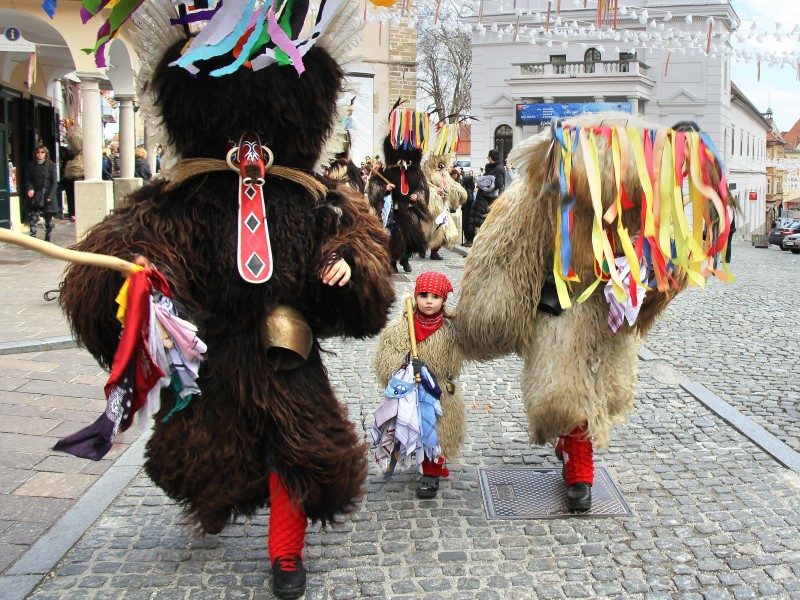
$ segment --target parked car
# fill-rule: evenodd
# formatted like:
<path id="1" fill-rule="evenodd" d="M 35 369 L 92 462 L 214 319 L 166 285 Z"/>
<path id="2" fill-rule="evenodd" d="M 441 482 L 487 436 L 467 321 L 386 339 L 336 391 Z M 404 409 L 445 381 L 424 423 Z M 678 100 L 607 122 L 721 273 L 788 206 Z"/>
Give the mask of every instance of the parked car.
<path id="1" fill-rule="evenodd" d="M 789 235 L 800 233 L 800 222 L 797 221 L 792 223 L 789 227 L 777 227 L 770 230 L 768 240 L 770 245 L 777 245 L 783 250 L 788 250 L 782 244 L 784 238 Z"/>
<path id="2" fill-rule="evenodd" d="M 783 239 L 781 247 L 782 250 L 790 250 L 794 254 L 800 254 L 800 233 L 796 233 L 794 234 L 786 235 Z"/>

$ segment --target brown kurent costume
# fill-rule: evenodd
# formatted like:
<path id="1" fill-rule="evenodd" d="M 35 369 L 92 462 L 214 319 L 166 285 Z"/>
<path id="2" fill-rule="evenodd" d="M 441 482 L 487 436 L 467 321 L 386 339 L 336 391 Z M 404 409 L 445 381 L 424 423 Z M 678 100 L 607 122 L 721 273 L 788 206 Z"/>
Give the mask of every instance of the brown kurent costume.
<path id="1" fill-rule="evenodd" d="M 394 293 L 388 270 L 387 235 L 360 195 L 345 186 L 328 182 L 327 192 L 318 197 L 305 186 L 267 174 L 263 189 L 275 272 L 266 283 L 249 284 L 236 272 L 238 173 L 229 170 L 201 174 L 171 188 L 162 179 L 130 196 L 126 204 L 90 231 L 77 249 L 121 257 L 146 256 L 165 276 L 184 315 L 196 324 L 209 349 L 197 380 L 203 394 L 165 421 L 161 419 L 176 405 L 173 393 L 162 391 L 162 407 L 147 445 L 145 471 L 208 533 L 220 532 L 232 515 L 252 515 L 270 500 L 269 474 L 276 473 L 310 519 L 328 522 L 354 505 L 367 474 L 366 449 L 345 408 L 336 401 L 316 340 L 306 362 L 294 370 L 276 370 L 267 359 L 262 330 L 271 311 L 280 303 L 298 309 L 316 335 L 370 336 L 378 333 L 384 325 Z M 304 57 L 305 71 L 300 78 L 294 68 L 272 65 L 260 70 L 241 69 L 220 79 L 170 66 L 185 41 L 180 40 L 170 48 L 155 70 L 151 89 L 163 114 L 164 124 L 180 158 L 225 158 L 228 140 L 238 140 L 244 130 L 254 130 L 274 154 L 275 164 L 311 173 L 331 127 L 344 72 L 324 48 L 315 45 Z M 83 345 L 107 368 L 111 363 L 120 331 L 113 302 L 123 280 L 117 273 L 74 264 L 62 283 L 60 301 Z M 344 287 L 324 285 L 319 274 L 338 256 L 352 268 L 352 279 Z"/>
<path id="2" fill-rule="evenodd" d="M 558 172 L 553 171 L 551 131 L 544 131 L 516 147 L 509 158 L 519 167 L 520 177 L 495 201 L 466 261 L 456 318 L 459 342 L 468 359 L 484 360 L 514 352 L 524 359 L 521 384 L 532 443 L 544 444 L 583 427 L 582 433 L 600 447 L 608 446 L 613 427 L 624 423 L 633 405 L 638 350 L 642 339 L 666 305 L 687 284 L 686 271 L 677 265 L 672 272 L 674 286 L 668 293 L 654 288 L 648 290 L 634 326 L 625 322 L 615 335 L 608 326 L 609 305 L 600 286 L 583 304 L 574 301 L 595 279 L 594 258 L 590 241 L 594 214 L 581 144 L 576 146 L 572 173 L 576 188 L 571 265 L 581 282 L 574 282 L 569 293 L 574 305 L 556 317 L 539 310 L 546 278 L 553 272 L 555 239 L 561 200 Z M 632 209 L 623 211 L 622 221 L 632 236 L 640 233 L 642 186 L 632 150 L 623 181 Z M 614 167 L 610 147 L 603 135 L 598 135 L 599 165 L 603 213 L 615 202 Z M 652 127 L 637 122 L 628 115 L 589 115 L 564 122 L 586 127 L 636 124 L 639 128 Z M 720 165 L 708 160 L 710 184 L 715 190 L 720 181 Z M 614 248 L 621 248 L 615 224 L 606 230 L 614 235 Z"/>
<path id="3" fill-rule="evenodd" d="M 457 380 L 463 364 L 463 356 L 456 343 L 456 334 L 454 324 L 450 317 L 445 317 L 441 328 L 417 345 L 419 357 L 428 367 L 437 379 L 442 391 L 441 397 L 442 415 L 437 422 L 437 426 L 442 453 L 447 460 L 454 461 L 460 453 L 466 431 L 466 411 Z M 374 371 L 381 385 L 385 388 L 392 373 L 401 366 L 409 349 L 409 333 L 407 317 L 403 314 L 390 322 L 377 339 Z"/>
<path id="4" fill-rule="evenodd" d="M 423 252 L 428 248 L 423 228 L 426 223 L 432 220 L 432 216 L 428 208 L 430 189 L 421 167 L 423 152 L 421 148 L 406 149 L 393 147 L 390 134 L 386 136 L 383 143 L 385 167 L 380 172 L 381 177 L 374 176 L 369 178 L 366 192 L 369 202 L 376 214 L 381 215 L 384 198 L 387 193 L 387 181 L 395 186 L 391 193 L 393 204 L 393 223 L 390 234 L 389 251 L 392 261 L 405 261 L 412 253 Z M 403 179 L 409 188 L 404 192 Z M 412 200 L 411 195 L 416 195 L 416 199 Z"/>

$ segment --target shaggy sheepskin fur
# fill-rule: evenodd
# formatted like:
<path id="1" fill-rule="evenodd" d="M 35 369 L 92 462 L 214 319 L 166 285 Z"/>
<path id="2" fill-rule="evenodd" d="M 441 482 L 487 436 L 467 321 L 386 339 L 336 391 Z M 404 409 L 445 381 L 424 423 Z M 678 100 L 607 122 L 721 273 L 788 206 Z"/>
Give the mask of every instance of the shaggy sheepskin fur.
<path id="1" fill-rule="evenodd" d="M 467 199 L 466 190 L 457 182 L 452 179 L 446 171 L 446 167 L 452 160 L 453 154 L 445 155 L 429 155 L 423 163 L 423 171 L 430 185 L 430 193 L 429 212 L 433 219 L 424 226 L 425 233 L 429 247 L 433 248 L 444 247 L 450 248 L 461 240 L 461 214 L 458 210 Z M 446 207 L 448 209 L 447 222 L 443 225 L 437 226 L 434 220 Z"/>
<path id="2" fill-rule="evenodd" d="M 428 246 L 423 227 L 433 219 L 429 210 L 430 195 L 429 184 L 420 166 L 422 159 L 422 150 L 401 150 L 393 148 L 389 136 L 384 139 L 384 168 L 380 174 L 395 186 L 391 192 L 394 208 L 394 222 L 390 236 L 389 252 L 393 261 L 400 261 L 408 253 L 426 252 Z M 376 214 L 380 215 L 383 205 L 383 200 L 387 192 L 387 185 L 380 177 L 374 176 L 369 179 L 367 191 L 368 200 Z M 402 160 L 408 161 L 409 165 L 404 171 L 409 190 L 407 195 L 401 194 L 401 168 L 397 163 Z M 414 194 L 418 195 L 413 202 L 410 197 Z"/>
<path id="3" fill-rule="evenodd" d="M 459 342 L 467 358 L 484 360 L 515 352 L 523 358 L 522 389 L 533 442 L 541 444 L 567 433 L 587 420 L 589 433 L 599 447 L 607 445 L 613 427 L 624 422 L 631 409 L 636 377 L 637 351 L 641 338 L 675 294 L 649 289 L 634 327 L 625 323 L 615 336 L 607 326 L 608 305 L 599 290 L 583 304 L 575 304 L 575 299 L 594 279 L 591 234 L 593 211 L 579 144 L 574 162 L 577 200 L 574 212 L 572 267 L 582 280 L 572 287 L 573 307 L 556 318 L 537 310 L 546 276 L 552 272 L 556 222 L 560 199 L 558 179 L 548 155 L 552 140 L 548 130 L 523 142 L 508 156 L 519 168 L 520 175 L 494 203 L 465 263 L 456 318 Z M 623 183 L 635 208 L 624 212 L 622 220 L 632 235 L 639 232 L 642 191 L 632 152 Z M 589 115 L 566 122 L 581 125 L 631 125 L 654 128 L 625 114 Z M 613 174 L 612 155 L 603 136 L 599 136 L 601 174 Z M 607 209 L 615 199 L 613 176 L 602 177 L 602 208 Z M 678 267 L 672 274 L 681 289 L 686 285 L 686 274 Z M 721 173 L 711 172 L 711 186 L 716 187 Z"/>
<path id="4" fill-rule="evenodd" d="M 438 433 L 443 454 L 447 460 L 452 461 L 459 456 L 466 432 L 466 411 L 457 380 L 463 364 L 463 356 L 456 343 L 455 326 L 451 319 L 446 316 L 440 329 L 418 344 L 417 348 L 420 359 L 425 362 L 439 383 L 442 390 L 441 403 L 443 413 L 437 424 Z M 375 374 L 384 389 L 392 372 L 400 368 L 410 350 L 410 346 L 407 317 L 403 314 L 392 321 L 381 333 L 378 339 L 374 364 Z M 447 391 L 448 381 L 454 385 L 454 393 Z"/>
<path id="5" fill-rule="evenodd" d="M 312 520 L 332 521 L 336 514 L 354 507 L 367 474 L 366 448 L 343 406 L 336 401 L 316 341 L 307 362 L 293 371 L 277 371 L 267 362 L 260 332 L 271 310 L 280 303 L 300 310 L 315 334 L 365 336 L 377 334 L 385 324 L 394 293 L 388 268 L 387 236 L 361 196 L 345 186 L 329 183 L 327 196 L 322 200 L 300 185 L 268 175 L 263 188 L 274 263 L 274 274 L 265 284 L 246 283 L 237 272 L 238 173 L 226 170 L 192 178 L 169 190 L 162 181 L 143 188 L 97 226 L 75 248 L 127 258 L 144 255 L 165 275 L 184 316 L 195 323 L 209 348 L 198 379 L 202 394 L 163 423 L 162 418 L 176 405 L 172 392 L 164 391 L 153 434 L 147 445 L 145 469 L 149 476 L 207 532 L 218 533 L 233 514 L 251 515 L 268 502 L 269 472 L 276 471 Z M 308 170 L 316 163 L 331 126 L 343 72 L 319 45 L 304 55 L 306 71 L 300 78 L 292 68 L 272 66 L 256 72 L 244 68 L 227 77 L 192 76 L 183 69 L 167 65 L 179 55 L 179 43 L 167 53 L 156 70 L 153 85 L 172 142 L 183 157 L 224 158 L 229 140 L 238 140 L 245 129 L 256 131 L 273 151 L 276 164 Z M 60 302 L 81 342 L 106 368 L 111 364 L 120 332 L 114 300 L 123 280 L 116 272 L 73 264 L 62 281 Z M 334 254 L 345 259 L 352 268 L 352 280 L 343 287 L 323 285 L 319 275 Z"/>

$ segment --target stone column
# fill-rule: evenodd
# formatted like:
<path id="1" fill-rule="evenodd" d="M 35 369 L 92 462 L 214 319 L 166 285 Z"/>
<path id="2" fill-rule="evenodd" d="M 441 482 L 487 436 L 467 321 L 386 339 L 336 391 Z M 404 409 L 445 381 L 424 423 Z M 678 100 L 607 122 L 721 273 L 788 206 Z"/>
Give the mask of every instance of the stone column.
<path id="1" fill-rule="evenodd" d="M 102 115 L 99 82 L 103 76 L 98 72 L 76 72 L 81 81 L 82 114 L 84 181 L 102 181 Z"/>
<path id="2" fill-rule="evenodd" d="M 81 82 L 81 95 L 82 99 L 81 120 L 83 135 L 83 148 L 84 180 L 75 182 L 76 222 L 76 240 L 82 239 L 88 229 L 105 218 L 113 207 L 113 182 L 102 180 L 102 114 L 99 81 L 105 77 L 99 72 L 75 72 Z"/>
<path id="3" fill-rule="evenodd" d="M 628 100 L 631 104 L 631 111 L 632 115 L 637 116 L 639 115 L 639 101 L 638 96 L 628 96 Z"/>
<path id="4" fill-rule="evenodd" d="M 136 143 L 135 136 L 134 116 L 133 105 L 133 95 L 129 95 L 115 94 L 115 99 L 119 100 L 119 143 L 120 165 L 120 178 L 125 179 L 134 178 L 134 155 Z"/>
<path id="5" fill-rule="evenodd" d="M 133 94 L 115 94 L 115 98 L 119 101 L 119 143 L 120 165 L 120 175 L 114 182 L 114 207 L 119 208 L 128 195 L 142 186 L 142 180 L 134 176 L 135 150 L 136 145 L 133 103 L 134 98 Z"/>

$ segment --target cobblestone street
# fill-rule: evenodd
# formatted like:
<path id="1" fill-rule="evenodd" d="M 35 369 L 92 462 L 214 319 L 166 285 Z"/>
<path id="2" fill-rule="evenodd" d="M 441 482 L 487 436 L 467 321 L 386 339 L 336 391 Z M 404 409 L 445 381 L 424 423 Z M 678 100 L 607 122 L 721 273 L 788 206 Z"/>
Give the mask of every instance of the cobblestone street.
<path id="1" fill-rule="evenodd" d="M 704 290 L 691 289 L 677 297 L 650 335 L 641 354 L 635 409 L 627 425 L 616 431 L 610 449 L 596 454 L 596 466 L 605 467 L 634 513 L 630 516 L 604 518 L 488 519 L 479 482 L 479 469 L 560 467 L 551 448 L 529 446 L 518 378 L 521 364 L 515 356 L 482 364 L 467 363 L 460 379 L 468 411 L 468 433 L 463 456 L 433 501 L 415 498 L 413 473 L 401 473 L 385 484 L 373 462 L 366 495 L 355 512 L 330 529 L 309 526 L 305 556 L 309 573 L 307 599 L 465 599 L 642 598 L 655 599 L 800 598 L 800 470 L 788 468 L 763 448 L 777 441 L 790 465 L 800 465 L 800 377 L 796 366 L 799 353 L 793 307 L 800 257 L 774 249 L 756 249 L 741 241 L 734 246 L 732 270 L 739 282 L 727 286 L 712 278 Z M 37 546 L 6 568 L 0 583 L 0 598 L 17 598 L 15 589 L 34 599 L 198 599 L 271 598 L 266 540 L 266 514 L 229 525 L 219 536 L 192 537 L 178 509 L 138 470 L 142 444 L 127 438 L 130 449 L 119 458 L 132 476 L 61 559 L 43 572 L 34 568 Z M 381 391 L 372 374 L 373 341 L 325 340 L 327 366 L 338 393 L 366 438 Z M 425 269 L 443 270 L 456 285 L 455 304 L 464 257 L 446 249 L 441 263 L 415 258 L 413 274 L 396 276 L 398 299 L 413 288 L 413 277 Z M 39 374 L 16 374 L 21 384 L 15 389 L 4 374 L 1 396 L 4 414 L 13 414 L 14 401 L 33 406 L 44 391 L 35 387 Z M 732 407 L 761 434 L 734 427 L 691 392 L 698 383 Z M 92 375 L 99 383 L 92 397 L 97 414 L 81 413 L 87 424 L 102 410 L 102 376 Z M 66 351 L 87 355 L 79 350 L 38 352 L 35 360 L 58 362 Z M 3 432 L 4 466 L 18 453 Z M 61 509 L 82 512 L 84 500 L 78 498 Z M 26 454 L 44 453 L 53 443 L 49 442 L 26 450 Z M 76 427 L 72 421 L 58 428 L 60 435 Z M 44 577 L 32 591 L 23 584 Z M 30 355 L 0 356 L 22 360 Z"/>

